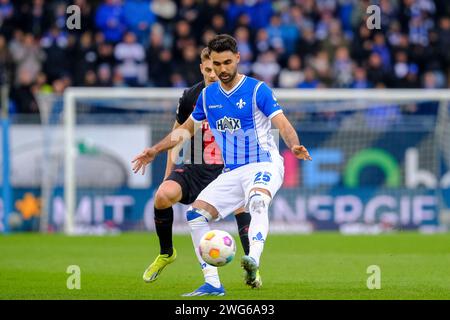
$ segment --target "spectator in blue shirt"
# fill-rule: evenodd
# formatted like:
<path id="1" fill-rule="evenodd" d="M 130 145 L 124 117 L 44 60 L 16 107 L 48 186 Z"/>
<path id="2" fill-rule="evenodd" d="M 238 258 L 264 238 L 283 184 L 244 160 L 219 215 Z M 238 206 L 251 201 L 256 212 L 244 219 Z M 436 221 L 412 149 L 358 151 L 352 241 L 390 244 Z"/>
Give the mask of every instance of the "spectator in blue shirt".
<path id="1" fill-rule="evenodd" d="M 127 0 L 124 4 L 123 10 L 125 22 L 130 31 L 132 31 L 136 36 L 139 43 L 146 45 L 148 40 L 148 35 L 150 31 L 150 28 L 156 19 L 154 14 L 150 8 L 150 0 Z"/>
<path id="2" fill-rule="evenodd" d="M 310 67 L 306 67 L 305 70 L 304 74 L 305 78 L 298 86 L 298 88 L 305 89 L 311 89 L 318 88 L 319 84 L 320 84 L 318 80 L 316 78 L 315 71 Z"/>
<path id="3" fill-rule="evenodd" d="M 272 16 L 270 20 L 270 25 L 266 29 L 271 40 L 278 39 L 282 40 L 284 50 L 287 57 L 294 52 L 296 43 L 299 37 L 299 33 L 295 25 L 288 23 L 283 23 L 280 15 L 277 14 Z"/>
<path id="4" fill-rule="evenodd" d="M 4 1 L 0 1 L 0 32 L 1 34 L 5 34 L 8 38 L 12 35 L 13 31 L 13 21 L 15 12 L 14 11 L 14 7 L 10 0 L 2 0 Z"/>
<path id="5" fill-rule="evenodd" d="M 376 53 L 380 56 L 385 70 L 389 70 L 391 66 L 391 57 L 389 48 L 387 47 L 384 35 L 381 33 L 376 33 L 374 37 L 374 43 L 372 48 L 372 52 Z"/>
<path id="6" fill-rule="evenodd" d="M 231 2 L 228 6 L 227 11 L 227 18 L 228 26 L 229 30 L 233 30 L 236 28 L 239 17 L 244 14 L 249 16 L 250 12 L 249 7 L 246 5 L 245 0 L 236 0 Z"/>
<path id="7" fill-rule="evenodd" d="M 356 89 L 365 89 L 370 88 L 371 85 L 367 78 L 367 74 L 365 69 L 361 67 L 356 67 L 354 70 L 354 80 L 351 86 L 351 88 Z"/>
<path id="8" fill-rule="evenodd" d="M 255 4 L 251 8 L 249 12 L 251 23 L 251 27 L 254 29 L 266 28 L 269 25 L 270 19 L 273 14 L 272 4 L 271 1 L 265 0 L 257 0 Z"/>
<path id="9" fill-rule="evenodd" d="M 122 40 L 126 27 L 124 17 L 123 7 L 120 0 L 105 0 L 105 3 L 99 6 L 96 15 L 96 24 L 98 28 L 102 31 L 107 42 L 117 43 Z"/>

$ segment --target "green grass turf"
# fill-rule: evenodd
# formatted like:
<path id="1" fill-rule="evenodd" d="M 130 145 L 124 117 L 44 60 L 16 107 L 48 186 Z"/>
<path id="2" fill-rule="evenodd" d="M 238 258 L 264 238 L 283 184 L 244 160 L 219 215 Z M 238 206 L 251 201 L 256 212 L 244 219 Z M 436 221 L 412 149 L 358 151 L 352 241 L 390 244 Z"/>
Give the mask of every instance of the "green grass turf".
<path id="1" fill-rule="evenodd" d="M 317 233 L 310 235 L 269 235 L 262 261 L 261 270 L 264 286 L 259 290 L 251 290 L 244 285 L 239 262 L 242 252 L 240 242 L 235 260 L 218 270 L 228 295 L 219 299 L 450 299 L 450 234 L 430 235 L 407 233 L 373 236 L 343 236 L 336 233 Z M 158 242 L 155 234 L 130 233 L 117 236 L 97 237 L 93 236 L 73 237 L 57 235 L 19 234 L 0 237 L 0 299 L 183 299 L 180 294 L 191 291 L 204 282 L 188 235 L 174 237 L 174 244 L 178 251 L 178 258 L 175 263 L 167 267 L 156 282 L 149 284 L 143 282 L 142 273 L 157 253 Z M 81 290 L 67 290 L 66 283 L 68 276 L 66 270 L 69 265 L 78 265 L 81 269 Z M 368 265 L 378 265 L 381 269 L 381 290 L 369 290 L 365 284 L 369 276 L 366 272 Z"/>

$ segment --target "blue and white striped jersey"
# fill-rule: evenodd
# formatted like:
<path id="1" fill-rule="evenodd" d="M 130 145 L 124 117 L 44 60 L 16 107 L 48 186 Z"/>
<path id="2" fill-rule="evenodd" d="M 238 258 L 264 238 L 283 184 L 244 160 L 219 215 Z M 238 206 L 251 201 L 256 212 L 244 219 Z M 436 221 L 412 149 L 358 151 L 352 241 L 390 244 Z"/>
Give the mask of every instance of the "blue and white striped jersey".
<path id="1" fill-rule="evenodd" d="M 280 157 L 278 149 L 271 131 L 271 118 L 283 111 L 272 91 L 265 83 L 244 75 L 234 88 L 226 92 L 221 86 L 219 81 L 212 84 L 202 90 L 191 117 L 196 123 L 207 119 L 216 142 L 221 150 L 225 166 L 224 171 L 232 170 L 248 163 L 263 162 L 271 162 L 276 157 Z"/>

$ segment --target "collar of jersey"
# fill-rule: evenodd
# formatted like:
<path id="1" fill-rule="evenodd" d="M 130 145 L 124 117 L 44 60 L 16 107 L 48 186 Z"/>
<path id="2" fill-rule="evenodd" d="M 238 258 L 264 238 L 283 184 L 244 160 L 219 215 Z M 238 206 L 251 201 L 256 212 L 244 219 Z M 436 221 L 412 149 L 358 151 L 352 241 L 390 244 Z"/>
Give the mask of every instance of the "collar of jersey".
<path id="1" fill-rule="evenodd" d="M 247 77 L 244 75 L 243 75 L 239 82 L 230 90 L 228 91 L 222 88 L 222 87 L 219 80 L 219 88 L 222 93 L 226 96 L 229 97 L 241 87 Z"/>

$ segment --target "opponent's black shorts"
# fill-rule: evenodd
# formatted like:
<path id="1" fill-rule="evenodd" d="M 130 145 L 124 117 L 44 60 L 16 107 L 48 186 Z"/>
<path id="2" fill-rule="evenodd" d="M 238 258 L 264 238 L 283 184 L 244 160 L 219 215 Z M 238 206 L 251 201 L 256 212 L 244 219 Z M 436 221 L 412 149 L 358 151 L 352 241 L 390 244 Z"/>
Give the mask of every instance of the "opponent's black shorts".
<path id="1" fill-rule="evenodd" d="M 167 180 L 171 180 L 177 182 L 181 186 L 182 192 L 182 198 L 179 203 L 186 204 L 190 204 L 194 202 L 201 191 L 220 175 L 223 169 L 223 165 L 190 164 L 190 165 L 183 164 L 175 167 L 166 179 Z"/>

